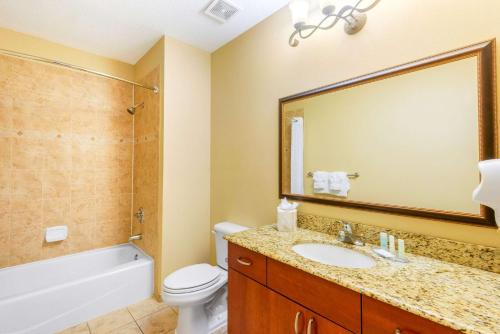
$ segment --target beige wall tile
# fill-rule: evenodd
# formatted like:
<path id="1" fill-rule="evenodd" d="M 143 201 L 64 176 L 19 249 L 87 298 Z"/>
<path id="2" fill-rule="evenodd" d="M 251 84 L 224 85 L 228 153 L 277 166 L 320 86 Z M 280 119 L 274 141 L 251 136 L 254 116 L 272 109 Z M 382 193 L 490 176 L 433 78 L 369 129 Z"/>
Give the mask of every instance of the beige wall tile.
<path id="1" fill-rule="evenodd" d="M 10 186 L 11 180 L 10 182 L 11 176 L 11 169 L 9 168 L 1 168 L 0 166 L 0 195 L 6 195 L 10 194 Z"/>
<path id="2" fill-rule="evenodd" d="M 11 162 L 12 164 L 11 155 L 11 142 L 12 142 L 11 138 L 0 138 L 0 168 L 11 168 Z M 0 119 L 0 125 L 2 122 L 1 117 Z M 1 111 L 0 109 L 0 113 L 1 115 Z"/>
<path id="3" fill-rule="evenodd" d="M 94 196 L 96 188 L 96 175 L 95 171 L 91 170 L 73 170 L 71 174 L 71 197 L 85 197 Z"/>
<path id="4" fill-rule="evenodd" d="M 96 113 L 84 107 L 83 108 L 78 106 L 73 106 L 72 109 L 73 113 L 71 115 L 71 132 L 74 134 L 95 135 L 97 134 Z"/>
<path id="5" fill-rule="evenodd" d="M 71 222 L 75 224 L 82 224 L 95 223 L 96 219 L 96 201 L 95 197 L 83 197 L 79 198 L 72 198 L 70 208 L 71 206 L 70 214 Z"/>
<path id="6" fill-rule="evenodd" d="M 131 231 L 130 226 L 130 219 L 126 220 L 112 219 L 114 220 L 101 221 L 97 221 L 96 223 L 94 241 L 95 241 L 94 246 L 99 248 L 127 242 Z"/>
<path id="7" fill-rule="evenodd" d="M 159 206 L 158 203 L 158 194 L 160 189 L 159 178 L 159 155 L 160 147 L 158 139 L 159 135 L 160 95 L 143 90 L 135 90 L 135 102 L 144 102 L 144 108 L 137 111 L 134 117 L 134 142 L 133 153 L 134 157 L 133 162 L 133 212 L 137 212 L 140 207 L 143 207 L 146 215 L 144 224 L 140 224 L 136 219 L 132 219 L 132 228 L 133 234 L 141 233 L 143 236 L 142 240 L 136 241 L 135 244 L 156 260 L 160 259 L 160 244 L 158 225 Z M 154 85 L 159 85 L 160 70 L 156 68 L 139 81 Z M 157 282 L 161 281 L 160 272 L 161 268 L 158 265 L 155 269 L 155 279 Z M 125 183 L 120 191 L 125 191 Z M 150 326 L 147 328 L 154 328 Z"/>
<path id="8" fill-rule="evenodd" d="M 0 256 L 0 267 L 28 262 L 125 242 L 129 237 L 132 202 L 133 118 L 125 111 L 132 101 L 132 90 L 130 85 L 99 77 L 38 63 L 0 56 L 0 161 Z M 57 225 L 67 225 L 69 229 L 68 240 L 47 245 L 43 241 L 44 228 Z M 97 225 L 96 216 L 101 217 Z M 96 198 L 96 188 L 100 198 Z"/>
<path id="9" fill-rule="evenodd" d="M 6 264 L 8 264 L 10 252 L 10 231 L 7 229 L 3 229 L 1 230 L 0 231 L 0 267 L 6 266 Z M 1 264 L 3 263 L 4 265 Z"/>
<path id="10" fill-rule="evenodd" d="M 8 130 L 12 129 L 13 106 L 13 98 L 10 96 L 0 94 L 0 129 Z"/>
<path id="11" fill-rule="evenodd" d="M 42 165 L 44 157 L 44 152 L 41 140 L 35 139 L 25 138 L 23 135 L 22 137 L 14 138 L 12 140 L 12 164 L 13 168 L 22 169 L 32 169 L 37 167 L 42 169 Z"/>
<path id="12" fill-rule="evenodd" d="M 43 142 L 44 150 L 44 168 L 52 170 L 70 170 L 72 167 L 72 144 L 68 141 L 64 141 L 60 139 L 53 140 Z"/>
<path id="13" fill-rule="evenodd" d="M 69 254 L 71 250 L 70 248 L 70 244 L 65 241 L 59 241 L 61 242 L 48 243 L 44 242 L 42 245 L 42 251 L 41 258 L 43 259 L 47 259 L 65 255 Z"/>
<path id="14" fill-rule="evenodd" d="M 41 227 L 42 215 L 42 211 L 28 211 L 15 213 L 11 212 L 10 216 L 11 231 L 34 230 L 39 230 Z"/>
<path id="15" fill-rule="evenodd" d="M 34 228 L 28 229 L 12 230 L 10 236 L 10 243 L 11 247 L 10 252 L 10 265 L 15 265 L 35 261 L 41 259 L 41 255 L 43 239 L 43 234 L 41 228 Z"/>
<path id="16" fill-rule="evenodd" d="M 69 225 L 68 239 L 65 241 L 69 244 L 69 248 L 72 253 L 84 251 L 89 250 L 94 248 L 94 243 L 95 223 L 88 223 L 84 224 L 73 224 Z"/>
<path id="17" fill-rule="evenodd" d="M 40 170 L 19 170 L 13 169 L 11 175 L 11 193 L 14 195 L 21 195 L 30 196 L 33 198 L 40 197 L 42 194 L 42 188 L 41 175 Z"/>
<path id="18" fill-rule="evenodd" d="M 71 171 L 67 170 L 42 170 L 42 189 L 43 197 L 47 199 L 48 198 L 69 197 L 71 194 Z"/>
<path id="19" fill-rule="evenodd" d="M 37 197 L 28 195 L 16 195 L 12 194 L 10 197 L 10 213 L 18 213 L 36 211 L 40 211 L 41 213 L 42 207 L 42 201 L 41 197 Z"/>
<path id="20" fill-rule="evenodd" d="M 72 166 L 71 164 L 73 170 L 79 170 L 83 169 L 88 170 L 93 170 L 96 165 L 96 144 L 91 141 L 86 141 L 79 139 L 73 139 L 71 145 L 71 154 Z"/>
<path id="21" fill-rule="evenodd" d="M 47 199 L 44 198 L 42 202 L 42 206 L 43 226 L 46 227 L 62 225 L 67 225 L 71 222 L 70 217 L 70 197 L 58 197 Z"/>
<path id="22" fill-rule="evenodd" d="M 9 232 L 10 230 L 10 200 L 9 196 L 1 195 L 0 196 L 0 233 L 3 232 Z"/>

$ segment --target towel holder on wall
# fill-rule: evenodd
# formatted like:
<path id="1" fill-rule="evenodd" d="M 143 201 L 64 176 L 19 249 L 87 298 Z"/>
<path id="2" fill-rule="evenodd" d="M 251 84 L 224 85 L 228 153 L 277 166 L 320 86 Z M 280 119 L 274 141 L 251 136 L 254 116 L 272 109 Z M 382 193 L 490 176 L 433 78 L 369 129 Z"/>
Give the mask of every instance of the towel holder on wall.
<path id="1" fill-rule="evenodd" d="M 354 179 L 360 177 L 360 174 L 358 172 L 354 172 L 356 173 L 347 174 L 348 178 Z M 308 178 L 309 177 L 313 177 L 313 171 L 312 173 L 311 171 L 307 173 Z"/>

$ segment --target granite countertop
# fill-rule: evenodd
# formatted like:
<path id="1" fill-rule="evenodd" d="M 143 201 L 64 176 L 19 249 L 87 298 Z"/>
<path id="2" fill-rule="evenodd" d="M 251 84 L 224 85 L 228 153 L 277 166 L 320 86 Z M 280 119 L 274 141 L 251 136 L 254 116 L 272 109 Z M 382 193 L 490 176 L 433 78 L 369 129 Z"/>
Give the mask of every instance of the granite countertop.
<path id="1" fill-rule="evenodd" d="M 373 245 L 359 246 L 351 246 L 338 242 L 335 236 L 303 229 L 293 233 L 278 232 L 274 225 L 252 229 L 226 236 L 226 240 L 281 262 L 381 301 L 465 333 L 486 334 L 500 334 L 500 275 L 494 273 L 407 253 L 408 263 L 399 263 L 383 259 L 372 253 Z M 356 250 L 372 257 L 377 262 L 374 267 L 366 269 L 351 269 L 322 264 L 302 257 L 292 250 L 292 245 L 311 241 L 338 245 Z"/>

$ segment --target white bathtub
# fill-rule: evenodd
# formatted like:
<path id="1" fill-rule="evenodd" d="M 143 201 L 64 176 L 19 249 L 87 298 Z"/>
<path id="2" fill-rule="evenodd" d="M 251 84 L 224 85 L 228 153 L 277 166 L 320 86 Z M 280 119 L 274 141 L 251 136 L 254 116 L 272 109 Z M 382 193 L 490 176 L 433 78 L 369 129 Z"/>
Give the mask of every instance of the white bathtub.
<path id="1" fill-rule="evenodd" d="M 153 294 L 153 260 L 132 244 L 125 244 L 117 246 L 89 251 L 7 268 L 0 270 L 0 334 L 51 334 L 80 323 L 147 298 Z"/>

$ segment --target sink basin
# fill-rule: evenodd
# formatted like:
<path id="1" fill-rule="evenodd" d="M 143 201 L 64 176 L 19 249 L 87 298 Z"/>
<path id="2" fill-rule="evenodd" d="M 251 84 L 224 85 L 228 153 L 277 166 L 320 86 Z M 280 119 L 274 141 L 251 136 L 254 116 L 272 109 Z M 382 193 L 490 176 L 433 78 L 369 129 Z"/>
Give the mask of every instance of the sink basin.
<path id="1" fill-rule="evenodd" d="M 305 243 L 301 244 L 298 244 L 292 247 L 292 250 L 301 256 L 314 261 L 324 264 L 347 268 L 368 268 L 373 267 L 376 263 L 372 258 L 356 251 L 346 248 L 328 244 L 316 243 Z"/>

